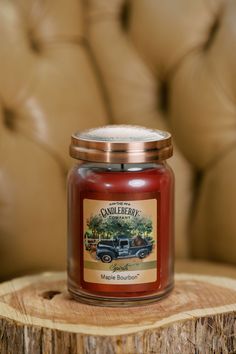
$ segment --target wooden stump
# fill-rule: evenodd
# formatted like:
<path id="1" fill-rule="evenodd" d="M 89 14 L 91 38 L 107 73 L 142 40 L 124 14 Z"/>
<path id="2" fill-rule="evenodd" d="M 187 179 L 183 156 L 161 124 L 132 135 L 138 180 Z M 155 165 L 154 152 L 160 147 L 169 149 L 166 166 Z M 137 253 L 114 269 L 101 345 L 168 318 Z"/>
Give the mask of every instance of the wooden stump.
<path id="1" fill-rule="evenodd" d="M 7 354 L 81 354 L 85 353 L 90 354 L 135 354 L 168 353 L 175 354 L 236 353 L 236 281 L 232 279 L 217 277 L 180 274 L 176 276 L 176 286 L 170 296 L 160 302 L 134 308 L 117 308 L 97 307 L 81 304 L 71 299 L 66 290 L 65 273 L 47 273 L 42 275 L 20 278 L 0 285 L 0 354 Z"/>

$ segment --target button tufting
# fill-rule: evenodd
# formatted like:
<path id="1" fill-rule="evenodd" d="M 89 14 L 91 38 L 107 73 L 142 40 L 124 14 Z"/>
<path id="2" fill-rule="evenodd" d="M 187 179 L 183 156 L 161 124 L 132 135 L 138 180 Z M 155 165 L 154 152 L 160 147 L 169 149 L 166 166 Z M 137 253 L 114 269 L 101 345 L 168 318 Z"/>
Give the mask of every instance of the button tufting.
<path id="1" fill-rule="evenodd" d="M 29 34 L 29 41 L 30 47 L 32 50 L 34 52 L 39 54 L 41 51 L 41 46 L 39 42 L 39 41 L 36 40 L 30 32 Z"/>
<path id="2" fill-rule="evenodd" d="M 14 121 L 15 117 L 15 114 L 11 109 L 7 108 L 3 108 L 3 116 L 5 128 L 6 126 L 9 130 L 14 131 L 15 129 Z"/>
<path id="3" fill-rule="evenodd" d="M 122 26 L 124 30 L 127 30 L 128 28 L 129 23 L 130 9 L 131 6 L 130 1 L 127 0 L 123 5 L 121 9 L 121 16 L 120 14 L 121 22 Z"/>
<path id="4" fill-rule="evenodd" d="M 169 104 L 169 91 L 168 82 L 166 81 L 161 81 L 159 86 L 158 93 L 158 109 L 165 114 L 169 113 L 168 112 Z"/>
<path id="5" fill-rule="evenodd" d="M 217 18 L 213 23 L 210 29 L 209 36 L 204 44 L 203 48 L 204 50 L 208 50 L 213 42 L 213 41 L 215 38 L 219 29 L 220 24 L 220 20 Z"/>

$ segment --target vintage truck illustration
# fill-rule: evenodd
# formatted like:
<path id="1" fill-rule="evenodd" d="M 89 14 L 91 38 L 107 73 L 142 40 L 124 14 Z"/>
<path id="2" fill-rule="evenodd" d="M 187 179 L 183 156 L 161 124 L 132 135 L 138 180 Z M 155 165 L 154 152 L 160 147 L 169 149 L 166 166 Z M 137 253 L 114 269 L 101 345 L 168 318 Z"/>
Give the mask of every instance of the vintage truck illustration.
<path id="1" fill-rule="evenodd" d="M 96 258 L 101 260 L 104 263 L 110 263 L 114 259 L 128 258 L 135 257 L 142 259 L 149 255 L 152 251 L 153 245 L 148 241 L 142 237 L 130 239 L 124 236 L 119 236 L 112 240 L 102 240 L 98 242 L 96 252 Z"/>

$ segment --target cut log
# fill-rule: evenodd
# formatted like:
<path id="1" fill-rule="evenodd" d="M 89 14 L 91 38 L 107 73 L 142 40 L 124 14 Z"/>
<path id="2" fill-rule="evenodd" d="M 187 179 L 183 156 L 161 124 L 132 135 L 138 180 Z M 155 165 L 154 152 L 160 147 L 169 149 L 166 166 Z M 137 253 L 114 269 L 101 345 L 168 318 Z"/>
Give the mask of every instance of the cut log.
<path id="1" fill-rule="evenodd" d="M 64 273 L 45 273 L 40 275 L 20 278 L 0 285 L 0 354 L 7 354 L 92 354 L 139 354 L 168 353 L 173 354 L 236 353 L 236 280 L 220 277 L 185 274 L 177 274 L 175 289 L 167 298 L 153 304 L 129 308 L 117 308 L 99 307 L 82 304 L 71 299 L 66 290 L 66 277 Z"/>

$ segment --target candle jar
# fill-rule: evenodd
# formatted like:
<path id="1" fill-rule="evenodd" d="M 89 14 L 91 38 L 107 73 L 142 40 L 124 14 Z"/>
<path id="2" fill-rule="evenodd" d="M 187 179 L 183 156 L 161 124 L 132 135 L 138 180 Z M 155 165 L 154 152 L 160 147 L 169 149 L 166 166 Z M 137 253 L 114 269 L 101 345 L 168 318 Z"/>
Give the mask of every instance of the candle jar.
<path id="1" fill-rule="evenodd" d="M 113 125 L 93 129 L 72 135 L 70 155 L 79 161 L 70 171 L 68 177 L 68 289 L 72 297 L 82 302 L 98 305 L 115 306 L 130 306 L 154 301 L 163 298 L 173 287 L 173 209 L 174 175 L 167 163 L 166 159 L 172 156 L 171 135 L 167 132 L 136 126 L 121 125 Z"/>

